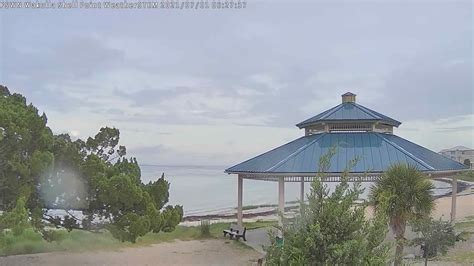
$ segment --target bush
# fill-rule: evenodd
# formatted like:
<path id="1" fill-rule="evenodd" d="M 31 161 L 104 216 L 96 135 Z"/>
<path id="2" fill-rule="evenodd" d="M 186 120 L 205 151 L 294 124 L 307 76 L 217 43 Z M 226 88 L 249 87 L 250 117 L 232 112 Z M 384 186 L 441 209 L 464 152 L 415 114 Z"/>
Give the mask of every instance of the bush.
<path id="1" fill-rule="evenodd" d="M 60 229 L 48 228 L 41 233 L 37 232 L 32 228 L 27 228 L 19 235 L 15 236 L 11 230 L 5 230 L 0 236 L 0 256 L 4 256 L 20 254 L 24 254 L 41 253 L 55 251 L 75 251 L 96 250 L 102 248 L 113 248 L 126 246 L 112 236 L 109 232 L 105 231 L 98 233 L 94 233 L 81 230 L 74 230 L 70 232 L 64 229 Z M 47 234 L 46 238 L 50 238 L 53 242 L 50 242 L 41 234 Z"/>
<path id="2" fill-rule="evenodd" d="M 209 237 L 211 235 L 210 230 L 210 221 L 208 220 L 201 220 L 200 227 L 201 238 L 202 237 Z"/>
<path id="3" fill-rule="evenodd" d="M 455 232 L 454 226 L 449 222 L 440 220 L 434 220 L 431 218 L 416 221 L 413 225 L 413 231 L 420 235 L 412 241 L 412 245 L 421 246 L 425 260 L 425 265 L 427 265 L 428 258 L 436 257 L 438 253 L 445 255 L 450 247 L 454 246 L 458 237 L 458 236 Z"/>
<path id="4" fill-rule="evenodd" d="M 389 246 L 383 243 L 387 230 L 387 222 L 385 216 L 377 215 L 373 220 L 366 220 L 364 206 L 356 205 L 356 202 L 363 191 L 357 182 L 351 188 L 347 181 L 347 172 L 342 177 L 334 192 L 330 195 L 328 187 L 318 180 L 313 181 L 308 199 L 308 204 L 301 204 L 301 212 L 292 223 L 283 223 L 281 230 L 283 234 L 283 241 L 275 241 L 275 235 L 270 235 L 272 243 L 267 249 L 266 259 L 267 265 L 387 265 Z M 329 153 L 320 160 L 320 172 L 325 173 L 329 166 L 330 159 L 334 153 Z M 321 175 L 321 180 L 325 177 Z"/>
<path id="5" fill-rule="evenodd" d="M 464 181 L 473 182 L 474 182 L 474 171 L 470 170 L 472 171 L 468 171 L 458 174 L 457 178 Z"/>
<path id="6" fill-rule="evenodd" d="M 0 255 L 8 255 L 36 253 L 41 252 L 48 251 L 44 245 L 44 241 L 39 233 L 35 232 L 32 228 L 24 229 L 20 234 L 16 234 L 12 231 L 4 231 L 1 238 L 0 243 Z"/>

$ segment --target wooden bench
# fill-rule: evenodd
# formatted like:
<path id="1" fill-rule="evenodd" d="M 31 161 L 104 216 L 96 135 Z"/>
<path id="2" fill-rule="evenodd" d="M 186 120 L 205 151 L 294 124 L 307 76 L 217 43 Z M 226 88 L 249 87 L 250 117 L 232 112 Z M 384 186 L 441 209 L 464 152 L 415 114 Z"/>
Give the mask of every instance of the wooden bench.
<path id="1" fill-rule="evenodd" d="M 239 226 L 235 224 L 231 224 L 230 228 L 228 229 L 223 230 L 224 238 L 227 234 L 231 237 L 229 238 L 232 239 L 235 237 L 236 240 L 239 240 L 241 237 L 245 242 L 246 240 L 246 228 L 244 227 Z"/>

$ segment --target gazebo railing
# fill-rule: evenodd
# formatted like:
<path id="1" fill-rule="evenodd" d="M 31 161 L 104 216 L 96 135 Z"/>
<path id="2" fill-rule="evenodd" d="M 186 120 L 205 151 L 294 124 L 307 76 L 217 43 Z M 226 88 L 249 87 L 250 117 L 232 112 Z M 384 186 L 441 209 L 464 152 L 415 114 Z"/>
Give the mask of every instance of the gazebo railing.
<path id="1" fill-rule="evenodd" d="M 278 182 L 282 176 L 284 178 L 284 182 L 301 182 L 303 177 L 304 182 L 311 182 L 316 179 L 325 182 L 340 182 L 342 173 L 325 173 L 323 178 L 319 174 L 311 173 L 294 173 L 290 174 L 280 173 L 238 173 L 242 178 L 247 179 Z M 377 180 L 383 173 L 373 172 L 375 173 L 348 173 L 348 182 L 373 182 Z M 441 178 L 450 178 L 463 171 L 455 170 L 449 170 L 445 171 L 428 171 L 424 172 L 430 179 Z"/>
<path id="2" fill-rule="evenodd" d="M 320 180 L 324 182 L 341 182 L 341 175 L 329 175 L 324 177 L 318 176 L 283 176 L 285 182 L 301 182 L 303 177 L 303 182 L 311 182 L 315 180 Z M 347 177 L 349 182 L 373 182 L 377 180 L 381 175 L 351 175 Z M 270 176 L 260 175 L 244 174 L 246 175 L 241 175 L 243 179 L 248 179 L 266 181 L 271 181 L 276 182 L 280 180 L 281 176 Z"/>

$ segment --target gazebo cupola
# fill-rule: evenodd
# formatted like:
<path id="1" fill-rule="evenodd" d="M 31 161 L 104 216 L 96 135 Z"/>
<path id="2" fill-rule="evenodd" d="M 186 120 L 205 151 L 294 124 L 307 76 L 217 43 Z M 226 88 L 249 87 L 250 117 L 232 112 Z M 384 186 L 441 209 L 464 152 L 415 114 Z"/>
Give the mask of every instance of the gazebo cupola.
<path id="1" fill-rule="evenodd" d="M 348 92 L 342 95 L 342 103 L 332 108 L 306 120 L 296 125 L 300 128 L 305 128 L 305 136 L 326 132 L 365 132 L 372 131 L 382 133 L 393 134 L 393 127 L 397 127 L 402 123 L 396 120 L 372 110 L 356 103 L 356 95 L 350 92 Z"/>

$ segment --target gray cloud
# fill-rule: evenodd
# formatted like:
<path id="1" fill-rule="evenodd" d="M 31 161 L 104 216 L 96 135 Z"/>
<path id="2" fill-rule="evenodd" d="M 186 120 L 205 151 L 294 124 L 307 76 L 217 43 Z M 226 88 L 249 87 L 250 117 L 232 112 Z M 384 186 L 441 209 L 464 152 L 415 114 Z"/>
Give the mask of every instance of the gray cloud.
<path id="1" fill-rule="evenodd" d="M 125 91 L 127 90 L 114 89 L 114 94 L 118 96 L 128 100 L 135 106 L 151 105 L 154 106 L 165 100 L 181 95 L 189 93 L 195 91 L 195 89 L 189 87 L 181 86 L 176 87 L 160 88 L 151 88 L 141 89 L 136 91 L 130 92 Z"/>
<path id="2" fill-rule="evenodd" d="M 129 155 L 131 153 L 141 154 L 143 156 L 150 156 L 150 155 L 162 153 L 168 150 L 168 149 L 163 146 L 165 145 L 152 145 L 150 146 L 142 146 L 131 148 L 128 151 Z"/>
<path id="3" fill-rule="evenodd" d="M 101 20 L 88 13 L 65 15 L 60 13 L 51 15 L 46 19 L 38 13 L 25 12 L 31 22 L 44 31 L 34 50 L 27 45 L 37 34 L 28 35 L 28 29 L 17 36 L 14 25 L 22 27 L 27 23 L 18 21 L 21 16 L 6 16 L 12 23 L 2 31 L 9 40 L 4 46 L 6 80 L 28 92 L 32 90 L 48 91 L 71 90 L 93 97 L 101 90 L 112 91 L 118 97 L 125 98 L 132 108 L 155 105 L 158 109 L 163 102 L 178 98 L 198 115 L 187 116 L 168 109 L 166 115 L 143 115 L 162 123 L 190 122 L 182 116 L 210 124 L 214 119 L 234 119 L 245 116 L 248 121 L 255 113 L 263 117 L 253 124 L 280 126 L 290 126 L 340 101 L 334 95 L 350 90 L 359 94 L 360 100 L 390 114 L 397 114 L 399 119 L 447 116 L 473 112 L 466 99 L 472 99 L 472 64 L 470 12 L 465 11 L 471 5 L 468 1 L 464 3 L 354 3 L 308 3 L 260 2 L 252 3 L 247 10 L 227 14 L 212 12 L 208 14 L 156 15 L 145 10 L 138 16 L 128 12 L 104 12 Z M 213 102 L 229 98 L 244 102 L 246 110 L 215 108 Z M 64 104 L 53 98 L 48 100 L 37 97 L 45 104 L 65 110 L 69 103 Z M 430 98 L 420 109 L 396 108 L 402 101 L 413 108 L 420 105 L 420 98 L 428 94 Z M 453 104 L 443 109 L 435 108 L 446 101 L 446 90 L 454 91 L 450 98 Z M 68 101 L 84 107 L 80 98 L 65 93 L 61 98 L 72 98 Z M 192 101 L 196 93 L 208 98 L 209 102 Z M 131 17 L 139 27 L 125 22 Z M 112 76 L 101 84 L 101 78 L 108 75 Z M 137 119 L 133 112 L 128 112 L 130 119 Z M 64 20 L 63 24 L 55 23 L 60 19 Z M 447 19 L 439 20 L 440 14 Z M 128 82 L 135 76 L 135 82 Z"/>
<path id="4" fill-rule="evenodd" d="M 411 62 L 399 69 L 394 70 L 387 79 L 385 86 L 382 89 L 386 98 L 381 105 L 387 104 L 393 106 L 393 110 L 397 112 L 401 119 L 429 119 L 440 118 L 455 114 L 466 114 L 473 113 L 473 103 L 472 105 L 474 86 L 472 76 L 473 71 L 472 66 L 472 44 L 470 40 L 467 41 L 455 40 L 447 47 L 418 55 Z M 405 108 L 395 108 L 401 105 Z M 467 101 L 471 101 L 470 105 Z"/>
<path id="5" fill-rule="evenodd" d="M 25 95 L 44 111 L 66 113 L 77 120 L 88 119 L 89 114 L 100 114 L 102 120 L 96 124 L 117 123 L 133 131 L 138 124 L 167 125 L 189 125 L 283 127 L 293 128 L 295 124 L 339 103 L 339 95 L 347 91 L 358 93 L 358 102 L 401 121 L 447 119 L 473 113 L 472 46 L 472 1 L 407 2 L 393 1 L 381 3 L 356 1 L 308 2 L 257 1 L 249 3 L 247 9 L 230 11 L 175 12 L 139 11 L 114 11 L 40 12 L 32 10 L 2 11 L 0 27 L 1 44 L 0 73 L 2 83 Z"/>
<path id="6" fill-rule="evenodd" d="M 35 46 L 27 46 L 24 42 L 6 41 L 3 47 L 3 71 L 7 84 L 11 82 L 14 88 L 23 93 L 36 104 L 45 106 L 65 112 L 80 108 L 97 106 L 94 102 L 90 101 L 94 94 L 94 90 L 101 90 L 94 84 L 93 79 L 110 71 L 116 70 L 124 61 L 124 53 L 117 49 L 107 47 L 100 38 L 83 33 L 85 35 L 71 38 L 60 39 L 56 42 Z M 8 28 L 6 38 L 11 37 Z M 44 36 L 44 38 L 58 38 L 54 36 Z M 31 38 L 28 42 L 35 42 Z"/>
<path id="7" fill-rule="evenodd" d="M 468 126 L 453 127 L 445 128 L 440 128 L 436 129 L 436 131 L 441 132 L 451 132 L 468 131 L 474 131 L 474 126 L 472 125 Z"/>

